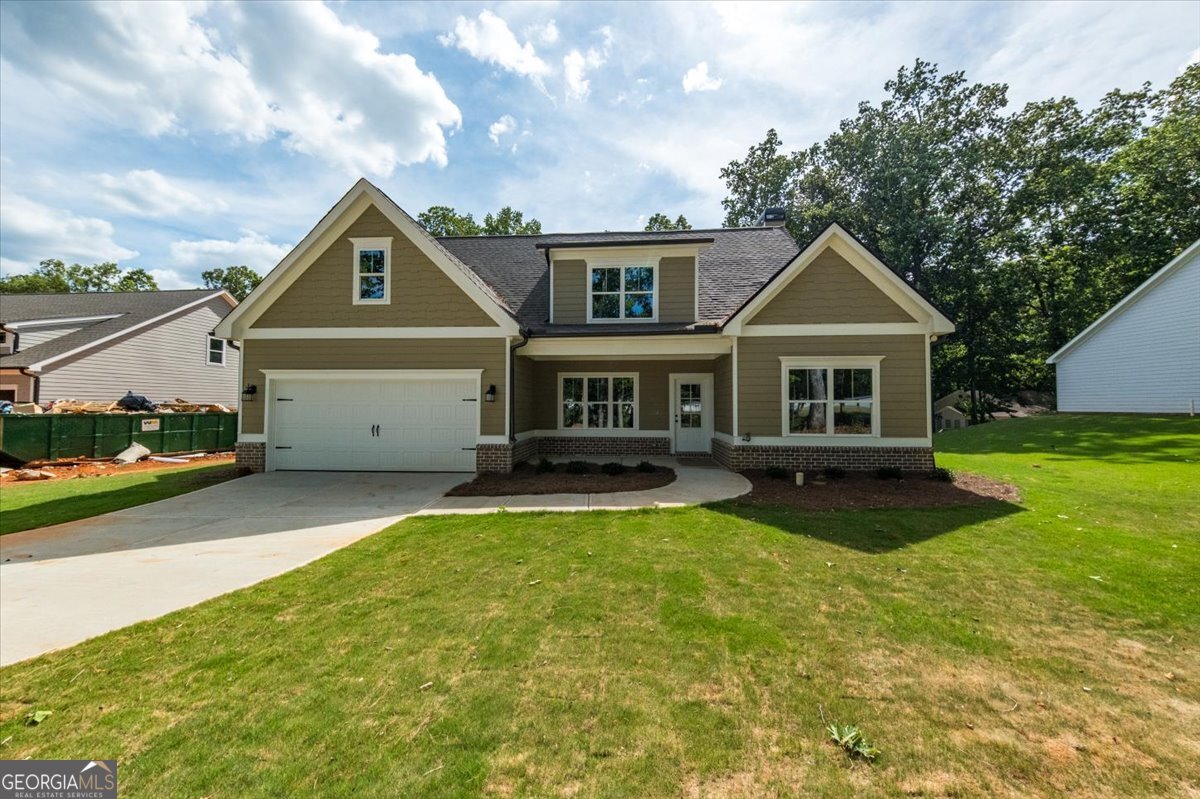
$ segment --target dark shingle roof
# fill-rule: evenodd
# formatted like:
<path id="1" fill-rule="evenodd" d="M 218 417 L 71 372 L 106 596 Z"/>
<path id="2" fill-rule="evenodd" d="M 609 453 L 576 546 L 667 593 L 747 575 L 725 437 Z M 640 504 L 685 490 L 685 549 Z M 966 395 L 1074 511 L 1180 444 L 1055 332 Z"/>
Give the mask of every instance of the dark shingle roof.
<path id="1" fill-rule="evenodd" d="M 437 241 L 491 285 L 514 312 L 521 324 L 536 333 L 554 333 L 566 335 L 649 332 L 668 332 L 668 327 L 680 332 L 704 332 L 724 320 L 800 251 L 795 242 L 782 228 L 734 228 L 705 230 L 641 232 L 610 232 L 509 236 L 441 237 Z M 704 239 L 712 242 L 699 256 L 699 323 L 692 325 L 618 325 L 601 331 L 596 325 L 547 326 L 549 283 L 546 249 L 557 247 L 584 246 L 645 245 L 675 242 L 694 242 Z"/>
<path id="2" fill-rule="evenodd" d="M 35 294 L 0 294 L 0 325 L 39 320 L 64 319 L 117 315 L 113 318 L 92 323 L 79 330 L 9 355 L 0 356 L 0 367 L 13 368 L 26 367 L 73 350 L 171 312 L 202 299 L 221 295 L 221 290 L 204 289 L 166 291 Z"/>

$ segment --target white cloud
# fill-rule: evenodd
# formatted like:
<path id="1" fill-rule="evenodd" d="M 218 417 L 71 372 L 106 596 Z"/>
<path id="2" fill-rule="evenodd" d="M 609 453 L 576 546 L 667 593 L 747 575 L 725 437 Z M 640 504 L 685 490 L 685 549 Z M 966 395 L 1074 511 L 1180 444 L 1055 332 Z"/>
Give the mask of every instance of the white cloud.
<path id="1" fill-rule="evenodd" d="M 555 44 L 560 39 L 560 33 L 554 20 L 550 20 L 546 24 L 533 26 L 529 31 L 532 35 L 538 39 L 542 44 L 549 45 Z"/>
<path id="2" fill-rule="evenodd" d="M 157 268 L 145 270 L 151 275 L 160 290 L 186 289 L 199 287 L 201 282 L 187 277 L 172 269 Z"/>
<path id="3" fill-rule="evenodd" d="M 521 45 L 505 20 L 488 10 L 483 10 L 475 21 L 459 15 L 456 19 L 453 31 L 437 38 L 445 47 L 455 46 L 478 60 L 497 65 L 508 71 L 537 80 L 551 73 L 549 65 L 537 55 L 534 46 L 528 41 Z"/>
<path id="4" fill-rule="evenodd" d="M 714 91 L 720 88 L 723 82 L 720 78 L 710 77 L 707 61 L 702 61 L 686 72 L 682 80 L 682 85 L 685 93 L 689 94 L 699 91 Z"/>
<path id="5" fill-rule="evenodd" d="M 217 239 L 193 240 L 184 240 L 171 243 L 170 252 L 173 266 L 195 270 L 234 265 L 245 265 L 263 274 L 274 266 L 291 250 L 289 246 L 271 242 L 267 237 L 253 231 L 245 230 L 239 239 L 234 241 Z"/>
<path id="6" fill-rule="evenodd" d="M 54 95 L 49 100 L 152 136 L 216 133 L 256 144 L 279 138 L 287 149 L 321 159 L 352 174 L 390 175 L 398 165 L 429 161 L 446 164 L 445 130 L 461 126 L 461 114 L 432 74 L 422 72 L 411 55 L 383 52 L 373 33 L 341 22 L 331 9 L 319 3 L 178 4 L 164 3 L 49 6 L 38 4 L 5 4 L 0 12 L 0 40 L 7 60 Z"/>
<path id="7" fill-rule="evenodd" d="M 18 269 L 27 270 L 42 260 L 52 258 L 88 264 L 106 261 L 121 261 L 138 256 L 137 251 L 122 246 L 113 240 L 114 228 L 108 221 L 94 217 L 78 216 L 67 210 L 49 207 L 19 194 L 0 189 L 0 238 L 4 242 L 6 254 L 4 272 Z"/>
<path id="8" fill-rule="evenodd" d="M 517 124 L 515 119 L 511 115 L 505 114 L 490 125 L 488 130 L 489 138 L 497 145 L 499 145 L 501 137 L 513 133 L 516 129 Z"/>
<path id="9" fill-rule="evenodd" d="M 99 189 L 95 196 L 110 206 L 125 213 L 147 217 L 162 217 L 177 216 L 187 213 L 209 213 L 225 209 L 228 205 L 219 198 L 200 195 L 184 186 L 181 182 L 169 178 L 154 170 L 132 170 L 119 177 L 104 172 L 93 177 Z"/>

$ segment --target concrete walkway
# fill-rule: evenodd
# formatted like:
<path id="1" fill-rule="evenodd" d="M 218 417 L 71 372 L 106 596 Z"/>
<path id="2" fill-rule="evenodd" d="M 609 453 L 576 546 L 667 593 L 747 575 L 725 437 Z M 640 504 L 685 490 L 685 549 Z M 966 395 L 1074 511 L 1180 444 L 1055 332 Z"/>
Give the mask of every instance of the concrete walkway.
<path id="1" fill-rule="evenodd" d="M 671 507 L 716 501 L 745 494 L 751 487 L 745 479 L 704 460 L 678 462 L 663 458 L 657 462 L 675 467 L 678 479 L 665 487 L 636 492 L 477 498 L 443 497 L 446 491 L 470 477 L 462 474 L 279 472 L 253 475 L 176 497 L 96 517 L 0 537 L 0 667 L 35 656 L 138 622 L 154 618 L 292 570 L 415 514 L 478 514 L 500 509 L 564 511 Z"/>
<path id="2" fill-rule="evenodd" d="M 0 537 L 0 666 L 78 643 L 100 634 L 177 610 L 286 572 L 354 542 L 414 513 L 466 478 L 461 474 L 417 474 L 281 472 L 249 476 L 180 496 L 92 518 Z"/>
<path id="3" fill-rule="evenodd" d="M 417 515 L 491 513 L 503 508 L 508 511 L 554 511 L 621 510 L 678 507 L 714 502 L 741 496 L 751 490 L 751 484 L 742 476 L 724 469 L 708 459 L 694 458 L 649 458 L 652 463 L 671 467 L 676 470 L 677 479 L 668 485 L 648 490 L 612 493 L 528 495 L 516 495 L 500 497 L 442 497 L 421 510 Z M 631 467 L 646 458 L 615 459 Z"/>

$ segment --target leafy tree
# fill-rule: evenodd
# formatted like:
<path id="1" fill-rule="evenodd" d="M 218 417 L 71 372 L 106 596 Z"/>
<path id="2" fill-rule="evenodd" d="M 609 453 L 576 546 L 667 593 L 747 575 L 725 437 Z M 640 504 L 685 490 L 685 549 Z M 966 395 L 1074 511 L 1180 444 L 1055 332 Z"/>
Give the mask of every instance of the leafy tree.
<path id="1" fill-rule="evenodd" d="M 205 288 L 218 289 L 224 289 L 240 302 L 261 282 L 262 276 L 250 268 L 244 265 L 238 265 L 225 268 L 216 268 L 204 271 L 201 275 Z"/>
<path id="2" fill-rule="evenodd" d="M 693 229 L 685 216 L 681 214 L 673 221 L 666 215 L 662 213 L 655 213 L 648 220 L 644 228 L 645 231 L 689 230 Z"/>
<path id="3" fill-rule="evenodd" d="M 505 206 L 494 215 L 489 212 L 485 217 L 483 227 L 483 235 L 541 234 L 541 222 L 534 218 L 525 223 L 523 213 L 515 210 L 509 206 Z"/>
<path id="4" fill-rule="evenodd" d="M 506 205 L 494 214 L 488 212 L 481 226 L 470 213 L 460 214 L 454 208 L 447 206 L 433 206 L 417 215 L 417 222 L 434 236 L 469 236 L 490 235 L 541 234 L 541 222 L 533 218 L 526 222 L 523 213 Z"/>
<path id="5" fill-rule="evenodd" d="M 31 273 L 0 278 L 0 293 L 55 293 L 155 291 L 158 287 L 153 277 L 143 269 L 122 270 L 116 263 L 108 262 L 86 266 L 76 263 L 68 266 L 58 259 L 46 259 Z"/>

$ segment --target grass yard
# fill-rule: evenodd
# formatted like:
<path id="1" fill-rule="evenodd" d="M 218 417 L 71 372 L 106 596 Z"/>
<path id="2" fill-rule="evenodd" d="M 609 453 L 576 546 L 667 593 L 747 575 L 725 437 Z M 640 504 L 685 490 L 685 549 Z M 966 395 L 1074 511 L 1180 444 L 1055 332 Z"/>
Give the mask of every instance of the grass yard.
<path id="1" fill-rule="evenodd" d="M 47 481 L 28 484 L 5 484 L 0 490 L 0 535 L 76 520 L 163 499 L 216 484 L 237 476 L 236 468 L 230 463 L 135 472 L 130 474 Z"/>
<path id="2" fill-rule="evenodd" d="M 123 797 L 825 796 L 870 797 L 1188 796 L 1200 792 L 1200 424 L 1192 419 L 1056 416 L 998 423 L 939 437 L 940 463 L 1012 481 L 1022 489 L 1022 502 L 923 510 L 808 512 L 726 504 L 700 509 L 615 513 L 426 517 L 406 521 L 316 563 L 258 586 L 0 672 L 0 758 L 118 758 Z M 853 762 L 828 743 L 823 722 L 856 723 L 883 753 L 873 764 Z M 54 711 L 40 726 L 21 721 L 32 708 Z"/>

